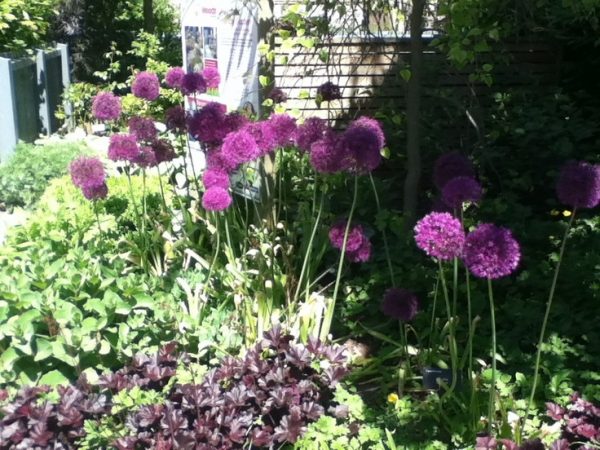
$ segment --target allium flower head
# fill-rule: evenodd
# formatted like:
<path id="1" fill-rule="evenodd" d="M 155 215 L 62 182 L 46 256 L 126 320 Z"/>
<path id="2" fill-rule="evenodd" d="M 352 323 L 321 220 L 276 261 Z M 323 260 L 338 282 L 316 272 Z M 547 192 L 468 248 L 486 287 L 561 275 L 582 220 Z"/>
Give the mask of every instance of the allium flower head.
<path id="1" fill-rule="evenodd" d="M 159 163 L 171 161 L 177 157 L 177 155 L 171 144 L 167 141 L 163 139 L 157 139 L 152 142 L 151 146 L 153 150 L 156 161 L 156 164 L 161 164 Z"/>
<path id="2" fill-rule="evenodd" d="M 474 178 L 475 172 L 472 162 L 466 157 L 458 152 L 450 152 L 442 155 L 435 161 L 433 175 L 434 183 L 438 189 L 442 189 L 447 182 L 454 178 L 461 176 Z"/>
<path id="3" fill-rule="evenodd" d="M 106 184 L 107 183 L 103 183 L 99 185 L 82 186 L 82 192 L 85 198 L 92 201 L 103 199 L 107 197 L 108 193 L 108 188 Z"/>
<path id="4" fill-rule="evenodd" d="M 284 102 L 287 101 L 287 96 L 283 90 L 281 88 L 275 87 L 269 93 L 268 97 L 272 100 L 274 104 L 279 104 Z"/>
<path id="5" fill-rule="evenodd" d="M 415 317 L 418 312 L 419 306 L 419 301 L 415 294 L 408 290 L 403 288 L 390 288 L 385 292 L 381 308 L 382 312 L 387 316 L 391 318 L 405 322 L 409 322 Z"/>
<path id="6" fill-rule="evenodd" d="M 337 133 L 331 131 L 326 133 L 323 138 L 314 142 L 311 147 L 310 156 L 310 163 L 317 172 L 326 173 L 333 173 L 341 171 L 348 167 L 348 155 L 345 147 L 341 141 Z"/>
<path id="7" fill-rule="evenodd" d="M 482 187 L 474 178 L 461 176 L 449 180 L 444 186 L 442 190 L 442 197 L 445 204 L 452 208 L 462 208 L 463 203 L 470 202 L 478 204 L 482 196 Z"/>
<path id="8" fill-rule="evenodd" d="M 152 101 L 156 100 L 159 96 L 160 90 L 160 85 L 158 77 L 155 73 L 145 71 L 137 74 L 131 87 L 132 92 L 136 97 Z"/>
<path id="9" fill-rule="evenodd" d="M 243 130 L 250 134 L 254 139 L 257 144 L 260 151 L 260 155 L 265 155 L 273 151 L 277 146 L 275 134 L 271 124 L 267 121 L 259 121 L 257 122 L 248 122 L 243 128 Z"/>
<path id="10" fill-rule="evenodd" d="M 233 164 L 243 164 L 251 161 L 255 159 L 261 154 L 258 146 L 252 135 L 243 129 L 229 134 L 225 138 L 221 150 L 223 158 Z"/>
<path id="11" fill-rule="evenodd" d="M 298 126 L 296 134 L 296 143 L 299 149 L 309 152 L 313 143 L 320 139 L 322 139 L 329 128 L 327 122 L 323 119 L 315 117 L 312 117 L 305 120 L 304 123 Z"/>
<path id="12" fill-rule="evenodd" d="M 157 136 L 158 132 L 156 128 L 153 120 L 148 118 L 137 116 L 135 116 L 130 119 L 128 123 L 129 129 L 130 134 L 134 135 L 138 142 L 149 141 L 154 140 Z"/>
<path id="13" fill-rule="evenodd" d="M 194 72 L 185 74 L 184 78 L 183 78 L 181 90 L 186 95 L 190 95 L 196 93 L 204 93 L 207 89 L 207 85 L 205 80 L 201 73 Z"/>
<path id="14" fill-rule="evenodd" d="M 238 164 L 228 160 L 223 157 L 222 151 L 221 147 L 216 149 L 210 149 L 206 155 L 206 159 L 207 169 L 219 169 L 229 173 L 233 172 L 238 166 Z"/>
<path id="15" fill-rule="evenodd" d="M 185 72 L 182 67 L 171 67 L 167 72 L 165 78 L 165 83 L 171 88 L 177 89 L 181 89 Z"/>
<path id="16" fill-rule="evenodd" d="M 317 88 L 317 97 L 323 101 L 330 101 L 342 98 L 341 97 L 340 87 L 332 82 L 329 81 L 324 83 Z"/>
<path id="17" fill-rule="evenodd" d="M 558 179 L 556 188 L 558 197 L 561 202 L 573 208 L 593 208 L 600 203 L 600 165 L 593 165 L 586 162 L 579 161 L 570 161 L 563 166 Z"/>
<path id="18" fill-rule="evenodd" d="M 236 111 L 228 113 L 225 117 L 225 129 L 228 133 L 239 130 L 245 126 L 249 121 L 247 117 Z"/>
<path id="19" fill-rule="evenodd" d="M 220 187 L 224 189 L 228 189 L 230 182 L 228 173 L 222 169 L 218 168 L 208 168 L 203 175 L 203 184 L 206 189 L 208 189 L 214 186 Z"/>
<path id="20" fill-rule="evenodd" d="M 464 247 L 464 261 L 470 272 L 474 275 L 481 278 L 497 279 L 511 274 L 517 268 L 520 258 L 520 248 L 518 243 L 514 238 L 510 230 L 487 223 L 479 226 L 473 231 L 467 235 Z"/>
<path id="21" fill-rule="evenodd" d="M 103 184 L 105 181 L 106 176 L 102 162 L 98 158 L 82 156 L 71 162 L 70 167 L 70 172 L 72 181 L 75 186 L 82 188 L 85 186 L 97 186 Z"/>
<path id="22" fill-rule="evenodd" d="M 213 186 L 205 191 L 202 198 L 202 204 L 204 208 L 209 211 L 221 211 L 226 209 L 232 204 L 232 199 L 227 190 L 217 186 Z"/>
<path id="23" fill-rule="evenodd" d="M 461 256 L 465 240 L 465 235 L 460 221 L 447 213 L 434 213 L 427 214 L 415 225 L 415 239 L 418 247 L 424 251 L 430 256 L 442 260 L 448 260 Z"/>
<path id="24" fill-rule="evenodd" d="M 119 118 L 122 110 L 120 98 L 109 92 L 101 92 L 94 97 L 92 105 L 92 114 L 97 120 L 106 121 L 115 120 Z"/>
<path id="25" fill-rule="evenodd" d="M 187 118 L 185 110 L 182 106 L 178 105 L 166 110 L 165 115 L 165 120 L 167 129 L 179 132 L 185 132 L 187 128 L 186 123 Z"/>
<path id="26" fill-rule="evenodd" d="M 365 262 L 369 260 L 371 255 L 371 244 L 361 225 L 351 225 L 346 241 L 346 258 L 352 262 Z M 335 223 L 331 228 L 329 232 L 329 238 L 332 246 L 341 250 L 343 247 L 343 242 L 347 224 L 347 220 L 343 219 Z"/>
<path id="27" fill-rule="evenodd" d="M 295 119 L 286 114 L 272 114 L 268 121 L 274 136 L 276 145 L 280 147 L 284 147 L 291 144 L 294 140 L 297 127 Z"/>
<path id="28" fill-rule="evenodd" d="M 111 136 L 108 151 L 108 158 L 114 161 L 127 161 L 134 162 L 137 157 L 140 150 L 134 135 L 128 134 L 116 134 Z"/>
<path id="29" fill-rule="evenodd" d="M 158 163 L 153 148 L 148 146 L 141 146 L 138 154 L 134 161 L 135 164 L 142 168 L 147 168 L 156 166 Z"/>
<path id="30" fill-rule="evenodd" d="M 219 87 L 221 79 L 218 69 L 211 67 L 207 67 L 202 70 L 202 75 L 206 83 L 207 88 L 215 89 Z"/>
<path id="31" fill-rule="evenodd" d="M 350 124 L 342 136 L 343 144 L 347 149 L 352 169 L 359 171 L 372 171 L 381 163 L 381 151 L 385 145 L 385 139 L 383 131 L 378 121 L 367 117 L 361 117 Z"/>
<path id="32" fill-rule="evenodd" d="M 196 139 L 208 145 L 214 146 L 220 144 L 225 137 L 228 131 L 225 125 L 225 117 L 226 106 L 216 102 L 209 102 L 200 110 L 195 112 L 188 120 L 188 128 L 191 135 Z"/>
<path id="33" fill-rule="evenodd" d="M 367 262 L 371 257 L 372 246 L 370 241 L 366 237 L 362 243 L 360 247 L 355 251 L 351 252 L 346 251 L 346 256 L 350 262 L 358 263 Z"/>

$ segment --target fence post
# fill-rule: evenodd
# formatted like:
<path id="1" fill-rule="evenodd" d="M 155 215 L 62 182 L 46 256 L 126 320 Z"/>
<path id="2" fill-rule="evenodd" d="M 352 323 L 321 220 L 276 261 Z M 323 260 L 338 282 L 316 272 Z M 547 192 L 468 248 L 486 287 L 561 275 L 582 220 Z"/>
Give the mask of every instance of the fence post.
<path id="1" fill-rule="evenodd" d="M 63 43 L 58 43 L 57 48 L 61 53 L 61 67 L 63 90 L 63 96 L 70 86 L 71 82 L 70 62 L 69 58 L 68 45 Z M 72 130 L 74 127 L 72 111 L 72 104 L 67 100 L 63 100 L 63 105 L 69 130 Z"/>
<path id="2" fill-rule="evenodd" d="M 50 135 L 51 129 L 51 123 L 50 119 L 52 113 L 48 99 L 48 85 L 47 81 L 46 58 L 45 51 L 38 48 L 36 55 L 36 66 L 39 101 L 39 115 L 41 122 L 41 133 L 48 135 Z"/>
<path id="3" fill-rule="evenodd" d="M 4 162 L 11 156 L 18 141 L 17 131 L 18 129 L 16 101 L 14 90 L 13 76 L 10 58 L 0 57 L 0 152 L 0 162 Z"/>

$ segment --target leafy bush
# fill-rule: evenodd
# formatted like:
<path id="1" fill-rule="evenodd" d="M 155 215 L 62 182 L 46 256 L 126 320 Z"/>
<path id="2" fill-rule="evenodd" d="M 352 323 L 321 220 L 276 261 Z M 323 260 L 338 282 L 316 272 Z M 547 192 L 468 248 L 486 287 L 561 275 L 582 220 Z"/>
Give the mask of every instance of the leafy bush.
<path id="1" fill-rule="evenodd" d="M 51 19 L 56 13 L 56 7 L 60 0 L 3 0 L 0 4 L 0 52 L 17 52 L 44 45 L 46 41 Z"/>
<path id="2" fill-rule="evenodd" d="M 14 155 L 0 167 L 0 201 L 7 207 L 21 206 L 30 207 L 36 203 L 46 188 L 49 180 L 59 177 L 67 173 L 70 161 L 79 155 L 91 152 L 84 143 L 52 143 L 41 146 L 29 144 L 19 144 L 16 149 Z"/>

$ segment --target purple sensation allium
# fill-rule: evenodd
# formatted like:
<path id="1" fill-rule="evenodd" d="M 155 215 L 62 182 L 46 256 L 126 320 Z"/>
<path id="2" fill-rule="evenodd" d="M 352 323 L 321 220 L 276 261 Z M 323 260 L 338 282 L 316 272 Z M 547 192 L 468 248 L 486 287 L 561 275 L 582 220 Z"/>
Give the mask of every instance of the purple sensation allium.
<path id="1" fill-rule="evenodd" d="M 268 97 L 272 100 L 274 104 L 278 104 L 283 103 L 288 100 L 286 99 L 288 98 L 284 91 L 280 88 L 276 87 L 269 92 Z"/>
<path id="2" fill-rule="evenodd" d="M 561 203 L 565 204 L 573 208 L 593 208 L 600 203 L 600 165 L 595 165 L 580 161 L 569 161 L 563 167 L 560 172 L 556 187 L 558 197 Z"/>
<path id="3" fill-rule="evenodd" d="M 467 157 L 455 151 L 453 152 L 446 153 L 437 158 L 434 164 L 433 177 L 434 183 L 438 189 L 442 189 L 447 182 L 454 178 L 462 176 L 474 178 L 475 172 L 472 162 Z"/>
<path id="4" fill-rule="evenodd" d="M 249 133 L 243 129 L 229 134 L 224 139 L 221 151 L 223 159 L 227 161 L 231 164 L 236 164 L 237 165 L 249 162 L 260 156 L 260 150 L 256 142 L 250 133 Z"/>
<path id="5" fill-rule="evenodd" d="M 382 158 L 381 151 L 385 145 L 385 139 L 383 131 L 378 121 L 374 119 L 366 117 L 361 117 L 350 124 L 342 136 L 342 141 L 347 150 L 351 163 L 353 169 L 359 171 L 373 171 L 380 163 Z"/>
<path id="6" fill-rule="evenodd" d="M 327 122 L 323 119 L 315 117 L 312 117 L 305 120 L 304 123 L 298 126 L 296 134 L 296 143 L 299 149 L 304 151 L 309 152 L 313 143 L 323 138 L 329 128 Z"/>
<path id="7" fill-rule="evenodd" d="M 114 161 L 127 161 L 134 162 L 140 150 L 135 137 L 130 134 L 116 134 L 111 136 L 108 151 L 108 158 Z"/>
<path id="8" fill-rule="evenodd" d="M 475 447 L 476 450 L 496 450 L 497 448 L 497 441 L 494 437 L 488 436 L 482 436 L 476 438 L 476 442 Z"/>
<path id="9" fill-rule="evenodd" d="M 381 307 L 381 311 L 387 316 L 391 318 L 405 322 L 409 322 L 415 317 L 418 312 L 419 306 L 419 301 L 415 294 L 408 290 L 403 288 L 390 288 L 385 292 Z"/>
<path id="10" fill-rule="evenodd" d="M 245 126 L 249 123 L 249 119 L 244 115 L 236 111 L 233 111 L 225 115 L 225 129 L 227 133 L 233 132 L 239 130 Z"/>
<path id="11" fill-rule="evenodd" d="M 191 135 L 196 139 L 208 145 L 214 146 L 220 144 L 227 134 L 227 130 L 225 126 L 225 118 L 226 106 L 216 102 L 209 102 L 200 110 L 195 112 L 188 120 L 188 128 Z"/>
<path id="12" fill-rule="evenodd" d="M 371 242 L 365 237 L 360 247 L 355 251 L 347 251 L 346 256 L 350 262 L 359 263 L 363 262 L 367 262 L 371 257 L 372 247 Z"/>
<path id="13" fill-rule="evenodd" d="M 219 87 L 221 79 L 219 72 L 216 68 L 212 67 L 207 67 L 202 70 L 202 75 L 206 83 L 207 88 L 215 89 Z"/>
<path id="14" fill-rule="evenodd" d="M 276 146 L 283 147 L 290 145 L 294 140 L 297 127 L 295 119 L 286 114 L 272 114 L 270 117 L 268 122 L 275 138 Z"/>
<path id="15" fill-rule="evenodd" d="M 99 158 L 81 156 L 70 163 L 70 172 L 72 181 L 74 185 L 80 188 L 87 186 L 98 186 L 104 183 L 106 177 L 103 165 Z"/>
<path id="16" fill-rule="evenodd" d="M 153 150 L 156 161 L 156 164 L 161 164 L 159 163 L 171 161 L 177 157 L 177 155 L 171 143 L 163 139 L 157 139 L 152 142 L 151 146 Z"/>
<path id="17" fill-rule="evenodd" d="M 225 170 L 218 168 L 208 168 L 203 175 L 203 184 L 206 189 L 216 186 L 224 189 L 228 189 L 230 184 L 229 175 Z"/>
<path id="18" fill-rule="evenodd" d="M 165 82 L 168 87 L 176 89 L 181 89 L 185 72 L 182 67 L 171 67 L 167 72 L 165 78 Z"/>
<path id="19" fill-rule="evenodd" d="M 238 164 L 232 162 L 223 157 L 222 149 L 220 148 L 209 150 L 206 155 L 206 163 L 208 169 L 220 169 L 228 173 L 231 173 L 237 169 Z"/>
<path id="20" fill-rule="evenodd" d="M 342 98 L 341 95 L 340 87 L 332 82 L 330 81 L 324 83 L 317 88 L 317 96 L 323 101 L 330 101 Z"/>
<path id="21" fill-rule="evenodd" d="M 92 115 L 97 119 L 103 121 L 117 120 L 120 117 L 122 109 L 121 103 L 121 99 L 110 92 L 101 92 L 94 97 L 92 105 Z"/>
<path id="22" fill-rule="evenodd" d="M 449 260 L 462 255 L 463 247 L 465 243 L 465 235 L 460 221 L 448 213 L 437 213 L 433 212 L 423 217 L 415 226 L 415 239 L 418 247 L 424 251 L 430 256 L 440 260 Z"/>
<path id="23" fill-rule="evenodd" d="M 177 105 L 166 110 L 165 115 L 165 120 L 167 129 L 179 132 L 185 132 L 187 128 L 186 123 L 187 118 L 185 109 L 181 106 Z"/>
<path id="24" fill-rule="evenodd" d="M 145 71 L 137 74 L 131 87 L 132 92 L 136 97 L 152 101 L 156 100 L 159 96 L 160 90 L 160 85 L 159 80 L 156 74 L 152 72 Z"/>
<path id="25" fill-rule="evenodd" d="M 520 248 L 509 229 L 486 223 L 480 225 L 473 231 L 467 235 L 464 247 L 464 260 L 465 264 L 471 273 L 477 277 L 483 278 L 496 279 L 509 275 L 517 268 L 520 258 Z"/>
<path id="26" fill-rule="evenodd" d="M 213 186 L 205 191 L 202 198 L 202 204 L 204 208 L 209 211 L 221 211 L 226 209 L 232 204 L 232 199 L 227 190 L 221 187 Z"/>
<path id="27" fill-rule="evenodd" d="M 348 234 L 346 245 L 346 251 L 353 252 L 358 250 L 362 244 L 367 238 L 364 233 L 363 227 L 360 225 L 355 225 L 350 227 Z M 342 250 L 344 237 L 347 224 L 347 219 L 342 220 L 338 221 L 329 229 L 329 237 L 331 245 L 336 248 Z"/>
<path id="28" fill-rule="evenodd" d="M 142 168 L 147 168 L 156 166 L 158 163 L 156 156 L 152 147 L 146 146 L 141 146 L 139 152 L 137 156 L 133 162 L 137 165 Z"/>
<path id="29" fill-rule="evenodd" d="M 250 134 L 254 139 L 257 144 L 260 151 L 260 155 L 263 156 L 273 151 L 277 146 L 276 137 L 273 129 L 271 125 L 268 121 L 260 121 L 256 122 L 250 122 L 243 127 L 243 130 Z"/>
<path id="30" fill-rule="evenodd" d="M 130 134 L 134 135 L 138 142 L 149 141 L 154 140 L 157 136 L 158 132 L 155 125 L 153 120 L 148 118 L 137 116 L 133 116 L 135 117 L 130 118 L 128 122 L 129 130 Z"/>
<path id="31" fill-rule="evenodd" d="M 326 173 L 333 173 L 341 171 L 348 167 L 348 154 L 340 139 L 338 134 L 333 131 L 327 133 L 323 138 L 313 143 L 310 152 L 310 163 L 317 172 Z"/>
<path id="32" fill-rule="evenodd" d="M 82 187 L 82 192 L 85 198 L 92 201 L 103 199 L 107 197 L 108 193 L 108 188 L 106 184 L 107 183 L 103 183 L 99 185 L 87 185 Z"/>
<path id="33" fill-rule="evenodd" d="M 444 186 L 442 190 L 442 197 L 445 204 L 452 208 L 462 208 L 463 203 L 468 202 L 477 203 L 481 200 L 482 194 L 482 187 L 474 178 L 461 176 L 449 180 Z"/>
<path id="34" fill-rule="evenodd" d="M 196 93 L 204 93 L 207 89 L 207 85 L 205 80 L 201 73 L 194 72 L 185 74 L 184 78 L 183 78 L 181 90 L 186 95 L 190 95 Z"/>

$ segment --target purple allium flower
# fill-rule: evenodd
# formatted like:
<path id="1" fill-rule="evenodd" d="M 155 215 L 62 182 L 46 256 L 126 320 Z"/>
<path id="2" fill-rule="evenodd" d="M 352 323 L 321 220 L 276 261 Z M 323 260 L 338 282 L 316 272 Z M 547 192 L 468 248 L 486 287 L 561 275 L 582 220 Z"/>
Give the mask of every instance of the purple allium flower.
<path id="1" fill-rule="evenodd" d="M 581 161 L 569 161 L 563 167 L 560 173 L 557 183 L 556 188 L 559 200 L 563 203 L 573 208 L 593 208 L 600 203 L 600 165 L 594 165 Z"/>
<path id="2" fill-rule="evenodd" d="M 206 189 L 208 189 L 214 186 L 220 187 L 224 189 L 228 189 L 230 182 L 228 173 L 222 169 L 218 168 L 208 168 L 203 175 L 203 184 Z"/>
<path id="3" fill-rule="evenodd" d="M 257 158 L 260 154 L 260 150 L 255 140 L 250 133 L 249 133 L 243 129 L 229 134 L 225 138 L 221 150 L 223 159 L 237 165 L 249 162 Z"/>
<path id="4" fill-rule="evenodd" d="M 477 203 L 481 200 L 482 194 L 482 187 L 474 178 L 461 176 L 449 180 L 444 186 L 442 190 L 442 196 L 445 204 L 452 208 L 462 208 L 463 203 L 468 202 Z"/>
<path id="5" fill-rule="evenodd" d="M 272 114 L 270 117 L 268 122 L 273 133 L 275 140 L 276 146 L 284 147 L 291 144 L 294 140 L 297 127 L 295 119 L 286 114 Z"/>
<path id="6" fill-rule="evenodd" d="M 520 258 L 520 249 L 510 230 L 487 223 L 479 226 L 473 231 L 467 235 L 464 247 L 464 260 L 465 264 L 473 275 L 482 278 L 496 279 L 509 275 L 517 268 Z"/>
<path id="7" fill-rule="evenodd" d="M 104 183 L 106 176 L 102 162 L 98 158 L 82 156 L 72 161 L 70 165 L 70 172 L 72 181 L 74 185 L 80 188 L 87 186 L 98 186 Z"/>
<path id="8" fill-rule="evenodd" d="M 568 440 L 566 439 L 561 439 L 557 440 L 551 445 L 550 450 L 570 450 L 570 444 Z"/>
<path id="9" fill-rule="evenodd" d="M 232 162 L 223 157 L 221 148 L 209 150 L 206 155 L 206 163 L 208 169 L 220 169 L 228 173 L 234 172 L 238 165 L 238 164 Z"/>
<path id="10" fill-rule="evenodd" d="M 408 290 L 403 288 L 390 288 L 385 292 L 381 307 L 382 312 L 387 316 L 391 318 L 405 322 L 411 321 L 417 314 L 419 307 L 419 301 L 415 294 Z"/>
<path id="11" fill-rule="evenodd" d="M 355 225 L 350 227 L 348 234 L 346 245 L 346 251 L 354 252 L 358 250 L 366 238 L 362 225 Z M 329 230 L 329 238 L 332 246 L 338 249 L 342 249 L 345 232 L 348 220 L 344 219 L 336 222 Z"/>
<path id="12" fill-rule="evenodd" d="M 209 211 L 220 211 L 224 210 L 228 208 L 232 202 L 232 199 L 227 190 L 217 186 L 213 186 L 205 191 L 202 198 L 202 204 L 204 208 Z"/>
<path id="13" fill-rule="evenodd" d="M 279 104 L 284 102 L 287 101 L 287 96 L 283 90 L 281 88 L 275 87 L 269 93 L 268 97 L 272 100 L 274 104 Z"/>
<path id="14" fill-rule="evenodd" d="M 442 189 L 447 182 L 454 178 L 461 176 L 469 177 L 473 178 L 475 175 L 474 167 L 470 160 L 465 156 L 456 151 L 443 154 L 435 160 L 433 175 L 434 183 L 438 189 Z"/>
<path id="15" fill-rule="evenodd" d="M 188 120 L 188 128 L 191 135 L 196 139 L 208 145 L 214 146 L 220 144 L 227 134 L 227 130 L 225 124 L 225 116 L 226 106 L 216 102 L 209 102 L 200 110 L 195 112 Z"/>
<path id="16" fill-rule="evenodd" d="M 341 95 L 340 87 L 332 82 L 330 81 L 324 83 L 317 88 L 317 97 L 324 101 L 330 101 L 342 98 Z"/>
<path id="17" fill-rule="evenodd" d="M 424 251 L 430 256 L 440 260 L 448 260 L 461 256 L 465 240 L 465 235 L 460 221 L 448 213 L 430 213 L 417 222 L 415 229 L 415 239 L 418 247 Z"/>
<path id="18" fill-rule="evenodd" d="M 248 118 L 244 115 L 236 111 L 228 113 L 225 117 L 225 128 L 228 133 L 236 131 L 246 126 L 249 122 Z"/>
<path id="19" fill-rule="evenodd" d="M 207 88 L 213 89 L 218 88 L 220 83 L 221 79 L 218 69 L 211 67 L 207 67 L 202 70 L 202 75 L 206 83 Z"/>
<path id="20" fill-rule="evenodd" d="M 383 131 L 378 121 L 367 117 L 361 117 L 350 124 L 350 125 L 343 134 L 342 138 L 343 144 L 346 148 L 348 153 L 352 169 L 359 171 L 372 171 L 381 163 L 381 151 L 385 145 L 385 139 Z"/>
<path id="21" fill-rule="evenodd" d="M 116 134 L 111 136 L 108 151 L 108 158 L 114 161 L 127 161 L 134 162 L 140 150 L 134 135 L 128 134 Z"/>
<path id="22" fill-rule="evenodd" d="M 137 74 L 131 87 L 132 92 L 136 97 L 152 101 L 156 100 L 159 96 L 160 90 L 160 85 L 158 77 L 155 73 L 145 71 Z"/>
<path id="23" fill-rule="evenodd" d="M 296 141 L 298 148 L 304 151 L 309 152 L 313 143 L 323 138 L 328 130 L 329 128 L 327 122 L 323 119 L 315 117 L 307 118 L 304 123 L 298 126 L 296 134 Z"/>
<path id="24" fill-rule="evenodd" d="M 154 140 L 157 136 L 158 132 L 156 128 L 153 120 L 148 118 L 137 116 L 133 116 L 128 122 L 129 130 L 130 134 L 134 135 L 138 142 L 146 141 L 150 141 Z"/>
<path id="25" fill-rule="evenodd" d="M 332 131 L 327 133 L 323 138 L 313 143 L 311 147 L 310 156 L 310 163 L 317 172 L 326 173 L 334 173 L 346 169 L 348 159 L 347 152 L 340 139 L 337 133 Z"/>
<path id="26" fill-rule="evenodd" d="M 108 193 L 108 188 L 106 184 L 107 183 L 103 183 L 99 185 L 87 185 L 82 187 L 82 192 L 85 198 L 92 201 L 103 199 L 107 197 Z"/>
<path id="27" fill-rule="evenodd" d="M 496 439 L 490 436 L 482 436 L 476 438 L 476 450 L 496 450 L 497 446 L 497 442 Z"/>
<path id="28" fill-rule="evenodd" d="M 135 164 L 142 168 L 147 168 L 152 167 L 157 165 L 158 163 L 156 156 L 152 147 L 146 146 L 141 146 L 138 154 L 134 161 Z"/>
<path id="29" fill-rule="evenodd" d="M 181 106 L 177 105 L 166 110 L 165 117 L 166 125 L 167 129 L 180 132 L 185 132 L 187 128 L 186 123 L 187 118 L 185 109 Z"/>
<path id="30" fill-rule="evenodd" d="M 157 165 L 163 162 L 171 161 L 177 157 L 177 155 L 171 144 L 167 141 L 163 139 L 157 139 L 152 142 L 151 146 L 153 150 Z"/>
<path id="31" fill-rule="evenodd" d="M 243 130 L 249 133 L 254 139 L 258 146 L 260 151 L 260 155 L 265 155 L 273 151 L 277 146 L 275 134 L 271 124 L 267 121 L 259 121 L 257 122 L 250 122 L 243 127 Z"/>
<path id="32" fill-rule="evenodd" d="M 92 113 L 95 118 L 102 121 L 109 121 L 118 119 L 122 111 L 120 98 L 109 92 L 101 92 L 94 97 L 92 105 Z"/>
<path id="33" fill-rule="evenodd" d="M 185 74 L 182 83 L 182 87 L 181 89 L 184 94 L 189 95 L 196 93 L 204 93 L 207 89 L 207 85 L 205 80 L 201 73 L 194 72 Z"/>
<path id="34" fill-rule="evenodd" d="M 371 256 L 372 246 L 369 240 L 365 237 L 360 247 L 355 251 L 347 251 L 346 256 L 350 262 L 358 263 L 361 262 L 367 262 Z"/>
<path id="35" fill-rule="evenodd" d="M 185 73 L 184 69 L 181 67 L 171 67 L 167 72 L 165 78 L 165 83 L 171 88 L 177 89 L 181 89 Z"/>

